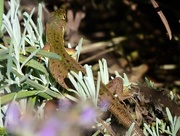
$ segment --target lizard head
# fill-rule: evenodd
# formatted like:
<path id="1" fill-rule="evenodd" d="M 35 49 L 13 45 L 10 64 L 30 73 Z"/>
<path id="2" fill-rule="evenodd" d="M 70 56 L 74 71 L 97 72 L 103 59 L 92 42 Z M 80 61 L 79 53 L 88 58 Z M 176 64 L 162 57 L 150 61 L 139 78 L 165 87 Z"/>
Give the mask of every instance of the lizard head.
<path id="1" fill-rule="evenodd" d="M 56 25 L 60 25 L 60 23 L 65 22 L 66 22 L 66 6 L 64 5 L 62 6 L 60 6 L 62 7 L 56 10 L 57 11 L 52 12 L 49 19 L 47 23 L 50 24 Z"/>

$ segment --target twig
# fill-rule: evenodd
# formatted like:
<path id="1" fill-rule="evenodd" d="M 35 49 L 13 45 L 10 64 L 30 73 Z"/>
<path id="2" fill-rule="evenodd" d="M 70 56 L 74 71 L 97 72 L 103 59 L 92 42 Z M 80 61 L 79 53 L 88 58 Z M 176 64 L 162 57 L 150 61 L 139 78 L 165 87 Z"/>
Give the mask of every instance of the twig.
<path id="1" fill-rule="evenodd" d="M 161 19 L 168 33 L 170 41 L 172 39 L 172 35 L 170 27 L 168 22 L 162 11 L 159 9 L 159 6 L 155 0 L 151 0 L 151 2 L 153 6 L 157 11 L 157 12 Z"/>

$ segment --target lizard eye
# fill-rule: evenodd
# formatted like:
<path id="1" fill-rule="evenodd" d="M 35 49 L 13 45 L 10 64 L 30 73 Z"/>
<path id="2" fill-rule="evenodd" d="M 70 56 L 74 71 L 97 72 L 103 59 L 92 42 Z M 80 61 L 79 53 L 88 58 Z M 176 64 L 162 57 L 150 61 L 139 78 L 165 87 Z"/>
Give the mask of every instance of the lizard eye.
<path id="1" fill-rule="evenodd" d="M 66 19 L 66 15 L 64 14 L 62 17 L 62 19 Z"/>

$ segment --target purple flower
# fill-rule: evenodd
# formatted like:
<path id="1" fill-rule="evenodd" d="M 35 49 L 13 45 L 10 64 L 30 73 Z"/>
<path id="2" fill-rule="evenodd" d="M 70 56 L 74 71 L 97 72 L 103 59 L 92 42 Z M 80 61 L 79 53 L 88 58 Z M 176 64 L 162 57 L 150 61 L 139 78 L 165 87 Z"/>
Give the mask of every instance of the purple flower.
<path id="1" fill-rule="evenodd" d="M 109 101 L 106 99 L 102 99 L 98 104 L 99 108 L 103 111 L 107 111 L 109 106 Z"/>
<path id="2" fill-rule="evenodd" d="M 82 109 L 80 116 L 79 124 L 85 127 L 88 126 L 92 125 L 94 122 L 96 118 L 97 114 L 97 113 L 94 107 L 90 106 L 87 105 L 87 106 Z"/>
<path id="3" fill-rule="evenodd" d="M 58 109 L 62 111 L 66 111 L 70 109 L 72 105 L 72 103 L 70 102 L 71 101 L 65 98 L 64 98 L 62 99 L 61 99 L 58 101 L 59 107 Z"/>
<path id="4" fill-rule="evenodd" d="M 60 132 L 60 129 L 63 129 L 59 127 L 61 127 L 60 121 L 61 123 L 61 121 L 57 119 L 57 117 L 53 118 L 49 118 L 49 120 L 48 120 L 43 124 L 42 129 L 35 135 L 38 136 L 58 136 Z"/>
<path id="5" fill-rule="evenodd" d="M 8 109 L 6 113 L 6 117 L 5 121 L 7 126 L 7 128 L 9 131 L 13 131 L 18 125 L 20 120 L 21 115 L 19 106 L 17 102 L 14 101 L 10 103 L 8 107 Z"/>

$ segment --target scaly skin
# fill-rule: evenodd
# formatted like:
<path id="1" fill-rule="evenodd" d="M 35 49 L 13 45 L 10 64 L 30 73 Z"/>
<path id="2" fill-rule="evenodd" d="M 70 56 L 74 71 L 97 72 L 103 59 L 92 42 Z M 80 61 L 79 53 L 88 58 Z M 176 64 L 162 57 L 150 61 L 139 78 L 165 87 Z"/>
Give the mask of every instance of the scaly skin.
<path id="1" fill-rule="evenodd" d="M 64 80 L 65 80 L 69 71 L 71 70 L 76 72 L 81 71 L 84 73 L 85 73 L 85 69 L 80 65 L 71 57 L 69 55 L 66 51 L 64 47 L 64 32 L 66 24 L 66 13 L 65 6 L 63 6 L 55 12 L 52 12 L 50 18 L 47 23 L 46 26 L 46 34 L 47 42 L 50 46 L 50 51 L 56 53 L 62 57 L 62 58 L 61 62 L 60 60 L 50 59 L 49 65 L 50 71 L 53 76 L 58 83 L 63 87 L 67 89 L 68 87 L 65 82 Z"/>
<path id="2" fill-rule="evenodd" d="M 66 22 L 66 11 L 65 6 L 62 6 L 61 8 L 54 12 L 52 12 L 49 21 L 47 22 L 46 29 L 46 34 L 47 42 L 50 46 L 50 51 L 56 53 L 62 57 L 62 60 L 58 60 L 50 59 L 49 63 L 50 71 L 53 76 L 58 83 L 63 87 L 67 89 L 69 88 L 68 85 L 64 82 L 67 77 L 68 72 L 72 70 L 76 72 L 80 71 L 84 73 L 85 75 L 85 68 L 76 62 L 66 51 L 64 47 L 64 34 Z M 134 121 L 130 114 L 119 101 L 116 97 L 114 97 L 111 91 L 113 89 L 108 89 L 108 84 L 106 87 L 102 82 L 101 84 L 99 96 L 99 100 L 106 99 L 108 100 L 109 104 L 108 110 L 118 119 L 118 121 L 124 125 L 124 127 L 128 129 L 130 126 Z M 133 133 L 135 136 L 139 136 L 143 135 L 142 131 L 141 130 L 137 124 L 135 122 L 134 130 L 133 128 Z"/>

